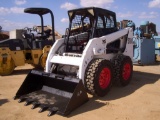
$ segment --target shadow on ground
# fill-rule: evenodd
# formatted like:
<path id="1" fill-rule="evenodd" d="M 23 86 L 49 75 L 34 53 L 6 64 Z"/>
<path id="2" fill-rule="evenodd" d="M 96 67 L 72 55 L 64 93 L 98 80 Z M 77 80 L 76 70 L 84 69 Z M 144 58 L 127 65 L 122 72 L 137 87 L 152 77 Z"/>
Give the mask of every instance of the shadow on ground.
<path id="1" fill-rule="evenodd" d="M 17 70 L 14 70 L 12 74 L 10 75 L 18 75 L 27 74 L 32 70 L 30 69 L 21 69 Z"/>
<path id="2" fill-rule="evenodd" d="M 38 68 L 31 68 L 27 69 L 22 69 L 14 70 L 12 74 L 10 75 L 19 75 L 26 74 L 27 75 L 30 71 L 34 69 L 34 70 L 43 71 L 42 69 Z"/>
<path id="3" fill-rule="evenodd" d="M 0 106 L 1 106 L 6 103 L 10 101 L 7 99 L 0 99 Z"/>
<path id="4" fill-rule="evenodd" d="M 124 87 L 113 86 L 111 89 L 111 91 L 104 97 L 96 97 L 90 98 L 89 102 L 88 102 L 77 109 L 71 113 L 68 117 L 74 116 L 79 114 L 84 113 L 88 111 L 91 111 L 102 107 L 103 106 L 107 105 L 107 103 L 111 100 L 113 100 L 121 98 L 129 95 L 133 93 L 138 89 L 147 84 L 153 84 L 157 81 L 160 80 L 160 75 L 156 74 L 140 72 L 138 71 L 134 71 L 133 73 L 133 77 L 131 82 L 128 86 Z M 102 101 L 104 102 L 99 102 Z M 101 101 L 98 101 L 99 100 Z"/>
<path id="5" fill-rule="evenodd" d="M 134 66 L 155 66 L 160 65 L 160 61 L 155 61 L 155 63 L 149 64 L 136 64 L 135 62 Z"/>
<path id="6" fill-rule="evenodd" d="M 111 90 L 108 95 L 100 99 L 107 100 L 113 100 L 123 97 L 127 96 L 131 94 L 137 90 L 138 89 L 147 84 L 153 84 L 157 81 L 160 80 L 160 76 L 159 74 L 147 73 L 136 71 L 133 72 L 133 77 L 131 82 L 128 86 L 124 87 L 118 87 L 114 86 Z"/>

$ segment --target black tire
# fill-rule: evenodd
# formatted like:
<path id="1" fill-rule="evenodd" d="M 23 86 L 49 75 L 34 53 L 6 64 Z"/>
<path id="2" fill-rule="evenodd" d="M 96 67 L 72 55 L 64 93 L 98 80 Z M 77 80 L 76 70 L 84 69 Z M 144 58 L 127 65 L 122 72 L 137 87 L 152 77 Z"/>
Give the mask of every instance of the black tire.
<path id="1" fill-rule="evenodd" d="M 132 78 L 133 70 L 133 66 L 131 58 L 129 56 L 125 56 L 121 54 L 118 55 L 113 59 L 112 64 L 113 62 L 114 72 L 114 83 L 117 85 L 125 86 L 129 84 Z"/>
<path id="2" fill-rule="evenodd" d="M 102 97 L 106 95 L 110 89 L 112 85 L 113 73 L 113 68 L 111 62 L 107 60 L 103 59 L 100 59 L 96 58 L 98 59 L 93 59 L 89 64 L 87 68 L 86 68 L 84 80 L 84 83 L 88 93 L 92 94 L 93 95 L 101 96 Z M 103 74 L 106 73 L 108 74 Z"/>

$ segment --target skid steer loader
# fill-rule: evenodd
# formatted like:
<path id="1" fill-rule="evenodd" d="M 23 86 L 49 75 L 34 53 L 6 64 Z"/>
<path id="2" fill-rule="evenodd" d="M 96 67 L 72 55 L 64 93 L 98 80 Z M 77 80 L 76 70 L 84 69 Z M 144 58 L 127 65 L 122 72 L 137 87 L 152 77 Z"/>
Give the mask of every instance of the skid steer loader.
<path id="1" fill-rule="evenodd" d="M 54 17 L 52 11 L 47 8 L 26 8 L 24 11 L 25 13 L 36 14 L 40 16 L 41 20 L 41 32 L 36 35 L 32 33 L 36 32 L 38 31 L 34 28 L 31 28 L 25 27 L 23 33 L 22 31 L 22 35 L 24 39 L 8 39 L 1 41 L 0 42 L 0 75 L 7 75 L 11 74 L 16 66 L 20 66 L 25 65 L 25 63 L 31 64 L 34 66 L 44 68 L 45 66 L 46 61 L 48 53 L 51 47 L 55 41 L 54 30 Z M 52 30 L 53 31 L 49 30 L 44 31 L 43 15 L 48 14 L 49 12 L 51 16 L 52 26 Z M 52 38 L 54 39 L 50 40 L 48 39 L 51 34 L 52 31 Z"/>
<path id="2" fill-rule="evenodd" d="M 26 101 L 25 105 L 33 104 L 32 108 L 39 107 L 41 108 L 39 112 L 46 110 L 50 111 L 49 112 L 48 116 L 53 114 L 58 113 L 62 115 L 67 115 L 76 108 L 88 101 L 87 92 L 93 95 L 101 96 L 105 96 L 112 86 L 113 82 L 119 83 L 120 85 L 125 86 L 130 82 L 132 75 L 133 68 L 131 59 L 133 56 L 133 44 L 132 42 L 133 32 L 131 27 L 126 28 L 118 31 L 116 24 L 116 14 L 111 11 L 95 7 L 90 7 L 86 8 L 83 8 L 71 10 L 68 11 L 69 19 L 70 23 L 63 38 L 55 42 L 51 49 L 47 58 L 46 64 L 46 68 L 45 72 L 33 70 L 29 73 L 14 97 L 14 99 L 19 99 L 19 102 Z"/>

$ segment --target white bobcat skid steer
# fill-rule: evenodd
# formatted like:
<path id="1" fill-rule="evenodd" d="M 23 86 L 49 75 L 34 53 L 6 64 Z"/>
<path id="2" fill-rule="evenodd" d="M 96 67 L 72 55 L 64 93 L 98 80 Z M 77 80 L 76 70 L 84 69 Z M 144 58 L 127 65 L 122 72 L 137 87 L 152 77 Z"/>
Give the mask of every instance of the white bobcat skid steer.
<path id="1" fill-rule="evenodd" d="M 40 112 L 44 110 L 50 110 L 49 116 L 54 113 L 59 113 L 63 115 L 67 115 L 76 108 L 87 101 L 88 101 L 87 92 L 94 95 L 103 96 L 107 94 L 110 89 L 113 82 L 116 81 L 124 86 L 130 82 L 132 75 L 133 68 L 131 59 L 133 55 L 133 48 L 132 39 L 133 33 L 132 28 L 126 28 L 122 30 L 117 30 L 116 21 L 116 14 L 113 12 L 99 8 L 91 7 L 87 8 L 83 8 L 68 11 L 70 23 L 69 27 L 66 31 L 66 35 L 61 39 L 56 41 L 49 52 L 48 57 L 46 63 L 46 71 L 44 72 L 33 70 L 29 73 L 24 82 L 16 94 L 15 98 L 20 98 L 20 102 L 23 101 L 27 101 L 25 105 L 33 103 L 33 108 L 39 106 L 41 107 Z"/>

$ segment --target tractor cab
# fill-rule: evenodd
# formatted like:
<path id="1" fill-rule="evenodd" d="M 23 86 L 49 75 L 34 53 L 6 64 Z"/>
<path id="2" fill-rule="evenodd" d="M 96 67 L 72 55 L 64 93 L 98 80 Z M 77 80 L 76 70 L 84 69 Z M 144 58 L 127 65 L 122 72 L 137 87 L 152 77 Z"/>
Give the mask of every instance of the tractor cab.
<path id="1" fill-rule="evenodd" d="M 67 43 L 66 51 L 69 52 L 77 52 L 82 53 L 85 47 L 85 46 L 89 40 L 90 39 L 97 37 L 100 37 L 114 32 L 117 31 L 116 19 L 116 15 L 114 12 L 100 8 L 93 7 L 90 7 L 86 8 L 76 9 L 68 11 L 69 19 L 69 23 L 70 21 L 69 27 L 66 31 L 66 35 L 64 35 L 69 37 L 66 37 L 66 45 Z"/>

